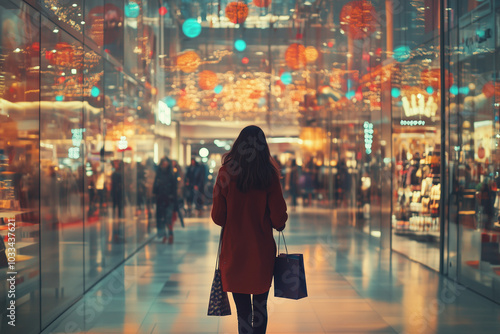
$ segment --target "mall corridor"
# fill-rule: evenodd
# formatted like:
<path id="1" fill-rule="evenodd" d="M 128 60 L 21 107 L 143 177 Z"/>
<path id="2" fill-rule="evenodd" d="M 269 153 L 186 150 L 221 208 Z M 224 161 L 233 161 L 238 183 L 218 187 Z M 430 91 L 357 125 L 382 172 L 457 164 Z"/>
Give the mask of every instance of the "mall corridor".
<path id="1" fill-rule="evenodd" d="M 268 333 L 441 333 L 466 334 L 473 333 L 496 334 L 500 332 L 500 306 L 422 266 L 396 253 L 390 255 L 380 251 L 370 244 L 369 236 L 343 224 L 347 219 L 347 213 L 317 208 L 304 208 L 292 213 L 285 232 L 290 252 L 304 253 L 309 297 L 297 301 L 270 297 Z M 210 287 L 214 269 L 219 229 L 207 218 L 187 218 L 185 230 L 176 225 L 175 244 L 169 245 L 152 241 L 101 281 L 78 302 L 42 333 L 139 333 L 143 334 L 176 333 L 236 333 L 235 305 L 230 297 L 233 315 L 226 317 L 206 317 Z"/>

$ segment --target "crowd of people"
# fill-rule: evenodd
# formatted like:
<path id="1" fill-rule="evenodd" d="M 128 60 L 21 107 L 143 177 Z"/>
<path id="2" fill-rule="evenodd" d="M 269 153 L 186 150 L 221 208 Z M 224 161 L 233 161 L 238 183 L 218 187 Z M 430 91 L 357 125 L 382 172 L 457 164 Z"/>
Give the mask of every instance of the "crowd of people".
<path id="1" fill-rule="evenodd" d="M 111 161 L 112 174 L 104 172 L 104 168 L 93 168 L 93 172 L 88 178 L 87 192 L 88 204 L 88 217 L 95 215 L 110 215 L 118 221 L 125 219 L 127 210 L 136 210 L 135 214 L 144 214 L 148 221 L 148 232 L 151 232 L 151 227 L 156 218 L 157 237 L 164 242 L 173 243 L 173 223 L 180 217 L 185 216 L 190 217 L 203 215 L 206 206 L 210 204 L 211 186 L 208 180 L 208 171 L 205 165 L 193 158 L 190 165 L 184 171 L 177 161 L 164 157 L 157 166 L 152 158 L 143 161 L 132 166 L 120 160 Z M 136 183 L 134 179 L 134 168 L 136 172 Z"/>
<path id="2" fill-rule="evenodd" d="M 292 210 L 295 210 L 298 205 L 300 198 L 303 206 L 305 207 L 313 205 L 313 200 L 323 201 L 328 202 L 329 175 L 328 168 L 321 164 L 317 164 L 313 158 L 307 158 L 300 166 L 297 162 L 297 159 L 292 158 L 283 166 L 275 155 L 274 159 L 277 161 L 282 176 L 281 181 L 285 196 L 288 198 Z M 340 161 L 333 179 L 335 201 L 340 205 L 346 204 L 352 185 L 351 178 L 345 161 Z"/>
<path id="3" fill-rule="evenodd" d="M 88 183 L 89 217 L 98 212 L 102 215 L 110 214 L 119 221 L 125 219 L 125 211 L 135 209 L 137 213 L 146 215 L 148 221 L 148 233 L 156 221 L 157 237 L 163 242 L 173 243 L 173 223 L 183 217 L 202 217 L 211 203 L 213 185 L 210 179 L 207 166 L 193 157 L 189 166 L 182 168 L 177 161 L 164 157 L 157 166 L 151 157 L 133 166 L 118 159 L 111 161 L 112 173 L 95 170 Z M 300 164 L 293 156 L 283 165 L 275 155 L 273 158 L 280 172 L 282 189 L 292 211 L 300 204 L 305 207 L 313 205 L 313 201 L 328 201 L 328 187 L 329 177 L 327 168 L 312 158 L 306 158 Z M 347 201 L 352 184 L 345 161 L 341 161 L 337 167 L 337 172 L 334 176 L 335 199 L 339 205 Z M 132 181 L 134 177 L 134 169 L 136 173 L 136 183 Z M 217 175 L 212 175 L 214 181 Z"/>

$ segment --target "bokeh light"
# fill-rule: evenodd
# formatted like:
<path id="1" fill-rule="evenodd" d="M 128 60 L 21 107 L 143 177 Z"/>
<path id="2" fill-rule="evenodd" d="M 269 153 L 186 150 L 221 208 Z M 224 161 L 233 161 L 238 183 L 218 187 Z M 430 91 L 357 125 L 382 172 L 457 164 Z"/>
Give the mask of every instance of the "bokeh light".
<path id="1" fill-rule="evenodd" d="M 138 17 L 140 13 L 140 9 L 139 5 L 135 2 L 130 2 L 124 7 L 125 16 L 129 18 L 136 18 Z"/>
<path id="2" fill-rule="evenodd" d="M 190 38 L 194 38 L 199 36 L 201 32 L 202 28 L 201 24 L 195 19 L 193 18 L 189 18 L 184 22 L 182 26 L 182 30 L 185 35 Z"/>
<path id="3" fill-rule="evenodd" d="M 223 88 L 223 86 L 219 84 L 220 85 L 218 85 L 214 88 L 214 92 L 217 94 L 220 94 L 222 92 Z"/>
<path id="4" fill-rule="evenodd" d="M 401 96 L 401 89 L 397 87 L 393 87 L 391 90 L 391 95 L 393 98 L 397 98 Z"/>
<path id="5" fill-rule="evenodd" d="M 235 41 L 234 45 L 236 50 L 241 52 L 245 50 L 247 45 L 246 46 L 246 42 L 243 40 L 239 39 Z"/>
<path id="6" fill-rule="evenodd" d="M 281 75 L 280 79 L 283 84 L 287 85 L 291 84 L 293 80 L 292 81 L 292 76 L 290 72 L 283 72 Z"/>

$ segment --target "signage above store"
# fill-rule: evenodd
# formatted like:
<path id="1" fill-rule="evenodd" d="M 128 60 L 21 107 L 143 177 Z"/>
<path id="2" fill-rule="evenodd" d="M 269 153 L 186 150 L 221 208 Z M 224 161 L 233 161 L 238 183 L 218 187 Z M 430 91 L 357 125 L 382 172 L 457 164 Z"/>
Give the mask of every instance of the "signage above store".
<path id="1" fill-rule="evenodd" d="M 430 118 L 436 116 L 438 106 L 433 96 L 426 96 L 423 94 L 420 93 L 416 94 L 412 94 L 409 96 L 403 96 L 401 100 L 404 112 L 406 117 L 424 116 Z"/>

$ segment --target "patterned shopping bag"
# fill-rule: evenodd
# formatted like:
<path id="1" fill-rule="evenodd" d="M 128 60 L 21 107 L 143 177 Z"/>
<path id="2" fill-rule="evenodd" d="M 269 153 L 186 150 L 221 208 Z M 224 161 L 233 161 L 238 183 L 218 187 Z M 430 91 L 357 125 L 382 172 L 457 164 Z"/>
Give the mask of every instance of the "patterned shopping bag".
<path id="1" fill-rule="evenodd" d="M 214 277 L 212 284 L 207 315 L 210 316 L 222 316 L 231 315 L 231 311 L 228 297 L 227 292 L 223 292 L 221 274 L 219 267 L 219 258 L 221 250 L 222 241 L 223 233 L 222 229 L 221 232 L 217 257 L 216 263 L 216 267 Z"/>
<path id="2" fill-rule="evenodd" d="M 216 269 L 215 272 L 211 290 L 208 311 L 208 316 L 222 316 L 231 315 L 230 305 L 227 293 L 223 291 L 222 286 L 221 274 L 219 269 Z"/>

